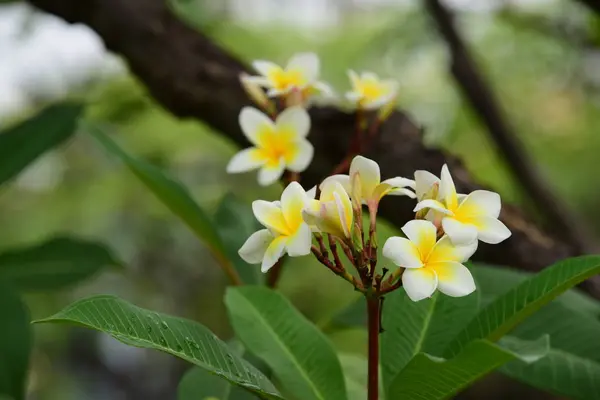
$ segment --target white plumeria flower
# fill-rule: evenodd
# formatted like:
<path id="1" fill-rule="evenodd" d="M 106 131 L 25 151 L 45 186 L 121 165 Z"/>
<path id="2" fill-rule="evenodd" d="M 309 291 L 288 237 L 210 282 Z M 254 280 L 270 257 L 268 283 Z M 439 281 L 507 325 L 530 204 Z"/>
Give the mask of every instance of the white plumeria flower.
<path id="1" fill-rule="evenodd" d="M 322 186 L 319 200 L 313 200 L 309 202 L 309 206 L 305 209 L 303 215 L 306 222 L 310 225 L 315 227 L 317 231 L 327 233 L 342 238 L 350 238 L 353 222 L 353 211 L 351 202 L 347 192 L 339 182 L 331 180 Z"/>
<path id="2" fill-rule="evenodd" d="M 398 88 L 398 83 L 394 80 L 390 79 L 386 80 L 380 80 L 376 74 L 369 72 L 363 72 L 360 76 L 355 72 L 351 70 L 348 73 L 352 86 L 352 90 L 346 93 L 347 99 L 361 108 L 368 110 L 376 109 L 394 100 L 397 94 Z"/>
<path id="3" fill-rule="evenodd" d="M 417 212 L 427 208 L 438 213 L 434 218 L 441 218 L 442 228 L 454 243 L 459 244 L 469 243 L 478 239 L 485 243 L 494 244 L 500 243 L 512 235 L 510 231 L 498 218 L 501 208 L 501 200 L 499 194 L 485 190 L 477 190 L 467 195 L 457 194 L 454 183 L 447 166 L 446 164 L 442 168 L 437 199 L 424 199 L 419 202 L 413 211 Z M 418 171 L 419 175 L 415 172 L 417 196 L 423 193 L 423 189 L 426 185 L 424 181 L 436 183 L 433 179 L 437 177 Z"/>
<path id="4" fill-rule="evenodd" d="M 469 244 L 457 246 L 453 244 L 448 236 L 444 235 L 440 240 L 436 242 L 436 228 L 431 222 L 423 220 L 411 220 L 402 229 L 407 238 L 392 237 L 387 240 L 383 248 L 383 255 L 399 267 L 405 268 L 402 275 L 402 284 L 409 298 L 415 302 L 431 296 L 436 289 L 449 296 L 456 297 L 467 296 L 475 290 L 474 280 L 470 272 L 462 263 L 469 259 L 477 248 L 477 240 Z"/>
<path id="5" fill-rule="evenodd" d="M 251 264 L 262 263 L 261 272 L 267 272 L 286 252 L 290 257 L 303 256 L 310 253 L 312 244 L 312 234 L 309 227 L 302 218 L 302 211 L 315 196 L 315 191 L 306 192 L 298 182 L 292 182 L 283 191 L 280 202 L 271 202 L 260 200 L 254 201 L 252 205 L 253 212 L 258 221 L 266 228 L 252 234 L 238 251 L 241 258 Z"/>
<path id="6" fill-rule="evenodd" d="M 308 97 L 312 94 L 329 94 L 332 92 L 330 87 L 325 83 L 318 81 L 320 69 L 320 62 L 318 56 L 314 53 L 298 53 L 291 57 L 286 67 L 283 68 L 273 62 L 260 60 L 254 61 L 252 65 L 261 76 L 259 77 L 252 77 L 254 81 L 267 89 L 267 95 L 273 97 L 286 94 L 294 90 L 300 91 Z"/>
<path id="7" fill-rule="evenodd" d="M 398 177 L 387 179 L 381 182 L 380 171 L 378 164 L 374 161 L 362 156 L 356 156 L 351 163 L 348 175 L 341 174 L 327 177 L 321 186 L 322 190 L 330 180 L 339 182 L 351 196 L 354 193 L 360 193 L 360 202 L 369 206 L 377 206 L 381 198 L 386 195 L 405 195 L 414 198 L 415 194 L 408 188 L 414 188 L 415 182 L 406 178 Z M 360 188 L 354 188 L 355 184 L 359 184 Z"/>
<path id="8" fill-rule="evenodd" d="M 300 107 L 292 107 L 283 111 L 274 122 L 265 114 L 252 107 L 246 107 L 240 112 L 239 122 L 243 133 L 254 146 L 239 152 L 231 159 L 227 167 L 227 173 L 238 173 L 260 168 L 258 179 L 259 184 L 266 186 L 278 180 L 282 175 L 285 169 L 295 172 L 302 172 L 307 168 L 314 154 L 313 146 L 306 138 L 310 129 L 310 118 L 306 110 Z"/>

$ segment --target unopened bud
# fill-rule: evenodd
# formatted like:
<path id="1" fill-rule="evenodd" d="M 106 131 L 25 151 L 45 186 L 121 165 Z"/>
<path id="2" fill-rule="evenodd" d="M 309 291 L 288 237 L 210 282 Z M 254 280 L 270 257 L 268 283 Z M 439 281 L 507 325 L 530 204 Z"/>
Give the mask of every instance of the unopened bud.
<path id="1" fill-rule="evenodd" d="M 397 100 L 398 99 L 394 98 L 388 102 L 381 107 L 378 113 L 377 119 L 378 119 L 380 123 L 383 122 L 388 119 L 391 114 L 395 109 L 397 101 Z"/>
<path id="2" fill-rule="evenodd" d="M 266 95 L 265 91 L 261 87 L 251 76 L 243 72 L 240 76 L 240 81 L 245 91 L 251 100 L 261 107 L 267 111 L 271 112 L 273 109 L 273 105 Z"/>
<path id="3" fill-rule="evenodd" d="M 358 214 L 359 219 L 362 215 L 362 187 L 360 178 L 360 174 L 357 172 L 350 177 L 351 181 L 351 197 L 353 208 L 355 215 Z"/>
<path id="4" fill-rule="evenodd" d="M 436 182 L 431 187 L 424 195 L 421 199 L 417 199 L 420 201 L 427 199 L 437 199 L 438 194 L 439 190 L 439 184 L 440 183 Z M 425 219 L 426 216 L 429 210 L 429 209 L 426 208 L 421 210 L 416 213 L 415 219 Z"/>
<path id="5" fill-rule="evenodd" d="M 359 223 L 355 222 L 351 234 L 351 238 L 354 249 L 354 253 L 361 253 L 363 250 L 363 234 L 361 225 Z"/>

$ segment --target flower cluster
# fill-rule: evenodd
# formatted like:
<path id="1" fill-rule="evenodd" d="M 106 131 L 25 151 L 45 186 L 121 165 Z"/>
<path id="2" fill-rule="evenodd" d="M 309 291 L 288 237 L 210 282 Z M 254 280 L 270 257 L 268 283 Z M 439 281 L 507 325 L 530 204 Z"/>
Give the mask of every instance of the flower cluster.
<path id="1" fill-rule="evenodd" d="M 479 241 L 497 245 L 512 234 L 499 219 L 501 206 L 500 195 L 483 189 L 459 195 L 447 165 L 442 166 L 440 178 L 427 171 L 415 171 L 414 178 L 394 177 L 382 180 L 379 166 L 375 161 L 349 152 L 349 166 L 342 161 L 336 172 L 347 170 L 348 174 L 335 173 L 307 192 L 297 181 L 298 174 L 308 168 L 315 150 L 307 139 L 310 128 L 310 117 L 305 109 L 315 94 L 332 94 L 330 87 L 319 81 L 319 60 L 312 52 L 293 56 L 285 68 L 266 61 L 256 61 L 253 65 L 262 76 L 242 76 L 242 82 L 249 96 L 271 116 L 251 107 L 242 109 L 239 120 L 242 131 L 254 146 L 235 155 L 227 167 L 228 172 L 240 172 L 259 168 L 258 180 L 261 185 L 268 185 L 280 179 L 287 169 L 293 174 L 278 201 L 255 200 L 252 205 L 254 215 L 264 228 L 251 235 L 239 251 L 240 257 L 250 264 L 261 264 L 261 271 L 266 272 L 282 260 L 282 256 L 298 257 L 313 253 L 319 261 L 366 295 L 380 296 L 402 286 L 413 302 L 432 296 L 436 290 L 453 297 L 465 296 L 475 291 L 475 283 L 469 269 L 463 265 L 476 251 Z M 380 201 L 386 195 L 406 196 L 415 200 L 414 219 L 407 222 L 401 229 L 405 237 L 390 237 L 383 244 L 382 255 L 398 268 L 377 270 L 376 220 Z M 380 80 L 372 73 L 357 74 L 350 71 L 352 90 L 346 97 L 360 110 L 380 110 L 375 124 L 383 122 L 382 115 L 388 115 L 395 101 L 398 86 L 394 81 Z M 348 272 L 340 259 L 340 248 L 354 268 L 354 273 Z M 363 224 L 363 207 L 368 210 L 368 229 Z M 367 124 L 359 119 L 357 133 L 361 134 Z"/>

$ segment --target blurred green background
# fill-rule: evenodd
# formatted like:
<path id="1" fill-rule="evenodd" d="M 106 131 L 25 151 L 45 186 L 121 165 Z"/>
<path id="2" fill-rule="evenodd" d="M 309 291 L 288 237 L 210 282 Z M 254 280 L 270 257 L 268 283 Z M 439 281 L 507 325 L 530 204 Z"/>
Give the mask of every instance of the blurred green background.
<path id="1" fill-rule="evenodd" d="M 106 271 L 81 285 L 59 293 L 26 295 L 33 318 L 48 316 L 74 300 L 95 293 L 114 293 L 140 306 L 199 320 L 224 338 L 229 334 L 222 298 L 225 278 L 205 247 L 116 160 L 110 157 L 87 135 L 78 135 L 67 145 L 43 156 L 0 193 L 0 249 L 36 243 L 62 232 L 105 242 L 128 265 L 124 273 Z M 245 61 L 264 58 L 283 64 L 294 52 L 314 51 L 322 58 L 322 77 L 341 94 L 348 88 L 346 69 L 371 70 L 401 83 L 400 106 L 425 128 L 427 145 L 443 148 L 462 157 L 474 177 L 501 193 L 505 202 L 521 203 L 525 201 L 487 136 L 449 76 L 447 50 L 419 3 L 406 1 L 232 1 L 216 2 L 193 0 L 204 32 Z M 596 232 L 600 232 L 600 187 L 597 176 L 600 136 L 600 23 L 594 15 L 574 1 L 454 1 L 458 22 L 533 161 L 553 189 Z M 249 205 L 256 198 L 275 200 L 281 187 L 259 188 L 252 174 L 227 176 L 225 165 L 238 148 L 199 122 L 178 120 L 157 105 L 118 59 L 109 59 L 91 33 L 52 19 L 20 4 L 0 6 L 0 90 L 0 127 L 8 126 L 48 103 L 71 97 L 89 101 L 88 118 L 113 122 L 118 128 L 117 142 L 132 154 L 168 170 L 189 187 L 199 204 L 212 211 L 224 195 L 231 192 Z M 54 326 L 37 326 L 30 379 L 31 399 L 50 400 L 91 399 L 172 399 L 184 366 L 167 355 L 126 347 L 102 335 Z M 280 287 L 301 311 L 320 326 L 327 327 L 334 314 L 357 297 L 348 286 L 308 257 L 287 262 Z M 363 353 L 365 334 L 359 329 L 331 331 L 335 346 L 345 351 Z M 37 65 L 33 60 L 53 55 L 36 42 L 35 37 L 54 41 L 53 49 L 69 60 L 69 72 L 52 72 L 49 66 Z M 75 45 L 77 34 L 88 35 L 75 49 L 97 48 L 86 58 L 61 50 Z M 58 32 L 68 32 L 69 38 L 56 44 L 48 30 L 41 34 L 37 29 L 48 23 Z M 65 80 L 60 89 L 50 87 L 45 80 Z M 28 67 L 19 78 L 14 74 L 20 64 Z M 388 236 L 391 230 L 382 225 L 380 236 Z M 12 88 L 10 79 L 27 83 Z"/>

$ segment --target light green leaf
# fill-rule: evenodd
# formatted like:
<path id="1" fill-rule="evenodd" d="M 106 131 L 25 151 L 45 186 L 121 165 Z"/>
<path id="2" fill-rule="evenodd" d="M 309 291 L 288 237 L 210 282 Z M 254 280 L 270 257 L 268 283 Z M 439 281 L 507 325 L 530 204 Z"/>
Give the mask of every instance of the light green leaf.
<path id="1" fill-rule="evenodd" d="M 499 267 L 480 264 L 474 264 L 471 270 L 476 280 L 478 288 L 482 293 L 481 306 L 486 305 L 500 295 L 504 294 L 525 280 L 535 275 L 529 272 L 503 267 Z M 578 312 L 583 312 L 592 315 L 596 318 L 600 318 L 600 302 L 576 288 L 572 288 L 556 298 L 552 303 L 559 303 Z"/>
<path id="2" fill-rule="evenodd" d="M 26 167 L 46 151 L 63 143 L 75 133 L 78 120 L 83 108 L 81 104 L 65 103 L 48 107 L 33 117 L 5 131 L 0 133 L 0 184 L 5 183 L 15 177 Z"/>
<path id="3" fill-rule="evenodd" d="M 157 198 L 186 224 L 206 245 L 233 280 L 236 279 L 231 273 L 233 267 L 231 263 L 226 257 L 226 250 L 212 221 L 198 205 L 184 186 L 154 166 L 132 157 L 124 151 L 96 125 L 90 124 L 85 127 L 104 147 L 108 152 L 120 158 L 131 171 L 155 194 Z"/>
<path id="4" fill-rule="evenodd" d="M 460 298 L 453 298 L 437 293 L 431 298 L 416 302 L 409 299 L 403 288 L 386 295 L 384 303 L 382 325 L 384 331 L 381 335 L 381 359 L 384 388 L 388 388 L 394 378 L 409 362 L 415 355 L 422 352 L 437 356 L 441 356 L 446 346 L 452 339 L 468 322 L 477 313 L 479 300 L 478 290 L 468 296 Z"/>
<path id="5" fill-rule="evenodd" d="M 271 383 L 261 372 L 239 357 L 209 330 L 201 324 L 181 318 L 165 315 L 140 308 L 113 296 L 94 296 L 74 303 L 54 316 L 35 322 L 40 323 L 54 322 L 64 322 L 80 325 L 107 333 L 123 343 L 133 346 L 158 350 L 171 354 L 194 364 L 230 382 L 254 393 L 265 399 L 281 399 L 280 395 Z"/>
<path id="6" fill-rule="evenodd" d="M 516 326 L 522 321 L 546 304 L 573 286 L 590 277 L 600 272 L 600 256 L 584 256 L 561 261 L 533 276 L 499 297 L 480 311 L 477 315 L 456 337 L 449 345 L 446 352 L 446 356 L 451 356 L 457 354 L 470 342 L 477 339 L 487 339 L 491 341 L 497 340 Z"/>
<path id="7" fill-rule="evenodd" d="M 214 220 L 214 225 L 216 226 L 227 253 L 227 257 L 232 261 L 243 282 L 247 284 L 260 284 L 263 280 L 264 274 L 261 273 L 259 267 L 250 265 L 239 257 L 238 251 L 250 235 L 261 228 L 253 214 L 251 205 L 243 202 L 236 198 L 233 194 L 229 193 L 223 197 L 217 210 Z"/>
<path id="8" fill-rule="evenodd" d="M 227 291 L 225 301 L 236 336 L 245 345 L 246 349 L 265 361 L 285 390 L 298 399 L 304 400 L 319 399 L 343 400 L 347 398 L 341 366 L 332 346 L 321 332 L 292 306 L 290 302 L 277 292 L 263 287 L 229 287 Z"/>
<path id="9" fill-rule="evenodd" d="M 120 265 L 107 248 L 97 243 L 66 237 L 57 237 L 35 246 L 10 250 L 0 254 L 0 281 L 7 282 L 21 290 L 38 290 L 59 289 L 73 284 L 90 277 L 104 267 Z"/>
<path id="10" fill-rule="evenodd" d="M 348 400 L 362 400 L 366 399 L 368 394 L 367 386 L 368 374 L 368 362 L 366 357 L 355 354 L 345 353 L 338 354 L 345 378 L 347 393 L 348 391 Z M 380 384 L 380 399 L 384 398 Z"/>
<path id="11" fill-rule="evenodd" d="M 417 354 L 393 380 L 387 398 L 407 400 L 439 400 L 448 398 L 505 363 L 519 357 L 527 362 L 533 362 L 547 354 L 549 345 L 548 337 L 546 336 L 534 342 L 525 342 L 512 338 L 505 338 L 503 345 L 511 347 L 508 349 L 485 340 L 478 339 L 465 346 L 461 352 L 452 359 L 446 360 L 421 353 Z"/>
<path id="12" fill-rule="evenodd" d="M 0 380 L 0 397 L 5 395 L 14 400 L 25 400 L 25 391 L 30 349 L 32 344 L 31 328 L 29 321 L 29 312 L 18 296 L 10 287 L 0 286 Z"/>
<path id="13" fill-rule="evenodd" d="M 210 28 L 212 22 L 219 17 L 214 10 L 214 3 L 210 5 L 208 0 L 168 0 L 167 4 L 174 14 L 189 26 L 202 32 L 206 32 L 206 30 Z"/>

